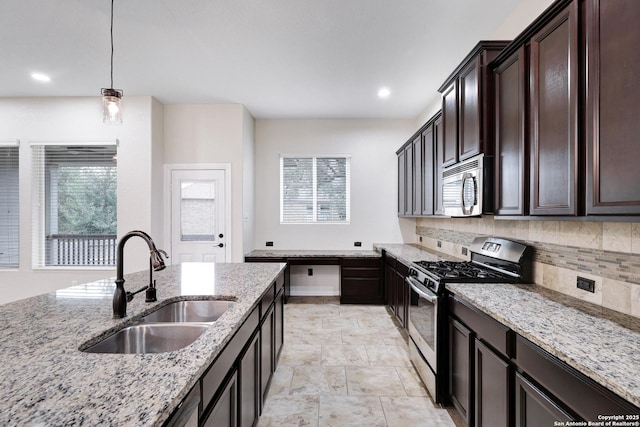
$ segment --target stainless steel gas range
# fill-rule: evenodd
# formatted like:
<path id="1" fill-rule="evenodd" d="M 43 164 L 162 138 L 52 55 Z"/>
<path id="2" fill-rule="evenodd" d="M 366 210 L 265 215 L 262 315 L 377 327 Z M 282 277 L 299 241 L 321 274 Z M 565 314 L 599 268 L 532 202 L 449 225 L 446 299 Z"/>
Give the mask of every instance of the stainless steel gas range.
<path id="1" fill-rule="evenodd" d="M 435 402 L 446 403 L 448 354 L 447 341 L 445 299 L 446 283 L 460 283 L 464 282 L 477 283 L 479 287 L 484 283 L 517 283 L 523 279 L 523 259 L 527 246 L 517 242 L 493 237 L 480 237 L 475 239 L 470 247 L 471 260 L 462 262 L 446 261 L 420 261 L 413 264 L 406 279 L 410 289 L 409 315 L 408 320 L 410 356 L 413 363 Z"/>

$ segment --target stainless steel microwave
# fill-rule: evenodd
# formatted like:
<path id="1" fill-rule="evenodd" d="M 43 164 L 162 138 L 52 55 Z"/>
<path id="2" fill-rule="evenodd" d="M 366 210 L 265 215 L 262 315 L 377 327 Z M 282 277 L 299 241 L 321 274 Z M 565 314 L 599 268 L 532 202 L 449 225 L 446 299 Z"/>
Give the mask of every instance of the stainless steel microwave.
<path id="1" fill-rule="evenodd" d="M 442 174 L 442 199 L 444 215 L 454 217 L 476 216 L 486 213 L 485 210 L 491 211 L 492 198 L 490 194 L 492 158 L 481 154 L 443 169 Z"/>

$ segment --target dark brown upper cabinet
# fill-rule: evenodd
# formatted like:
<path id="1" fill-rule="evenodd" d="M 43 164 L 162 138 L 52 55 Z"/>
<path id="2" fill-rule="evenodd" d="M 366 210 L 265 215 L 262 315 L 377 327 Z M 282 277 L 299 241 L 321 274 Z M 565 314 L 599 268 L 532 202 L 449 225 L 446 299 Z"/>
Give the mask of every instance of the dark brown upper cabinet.
<path id="1" fill-rule="evenodd" d="M 640 155 L 640 146 L 635 140 L 640 132 L 640 121 L 636 117 L 640 107 L 640 86 L 636 83 L 640 71 L 640 25 L 640 2 L 632 0 L 557 0 L 503 51 L 490 66 L 495 75 L 496 147 L 496 215 L 597 216 L 603 220 L 608 215 L 631 216 L 640 214 L 640 170 L 635 161 Z M 523 74 L 526 84 L 524 90 L 520 84 Z M 518 181 L 525 182 L 520 189 Z"/>
<path id="2" fill-rule="evenodd" d="M 440 184 L 441 166 L 437 154 L 440 149 L 442 114 L 439 112 L 430 119 L 396 152 L 398 163 L 398 216 L 430 216 L 442 212 L 437 208 L 443 203 L 439 188 Z"/>
<path id="3" fill-rule="evenodd" d="M 480 153 L 493 154 L 493 81 L 492 74 L 488 71 L 487 66 L 509 42 L 505 41 L 480 41 L 448 78 L 438 90 L 442 95 L 443 132 L 444 141 L 441 156 L 442 166 L 446 167 Z"/>
<path id="4" fill-rule="evenodd" d="M 640 145 L 637 141 L 640 134 L 640 86 L 637 81 L 640 74 L 640 3 L 636 0 L 619 0 L 613 1 L 585 0 L 584 29 L 586 46 L 585 55 L 587 59 L 585 132 L 586 146 L 586 215 L 622 214 L 640 214 L 640 168 L 637 163 L 640 156 Z"/>
<path id="5" fill-rule="evenodd" d="M 529 103 L 530 125 L 530 215 L 577 215 L 579 203 L 578 176 L 579 169 L 578 136 L 578 17 L 577 2 L 575 0 L 530 38 L 530 99 Z"/>
<path id="6" fill-rule="evenodd" d="M 422 215 L 424 202 L 423 191 L 424 186 L 423 183 L 424 169 L 423 146 L 422 135 L 418 135 L 412 142 L 413 166 L 412 174 L 411 178 L 413 182 L 412 191 L 412 213 L 414 216 L 418 216 Z"/>
<path id="7" fill-rule="evenodd" d="M 435 187 L 437 166 L 435 163 L 435 149 L 434 128 L 431 124 L 421 134 L 421 151 L 423 164 L 422 169 L 421 183 L 422 207 L 421 216 L 430 216 L 434 214 Z"/>
<path id="8" fill-rule="evenodd" d="M 526 62 L 526 48 L 522 46 L 494 69 L 495 83 L 495 196 L 495 207 L 494 214 L 499 215 L 526 215 L 528 204 L 527 196 L 528 182 L 526 161 L 528 160 L 526 138 L 526 79 L 527 75 Z"/>
<path id="9" fill-rule="evenodd" d="M 398 216 L 402 216 L 406 215 L 406 207 L 407 203 L 406 196 L 406 158 L 404 148 L 403 148 L 397 152 L 398 172 L 398 206 L 397 210 L 398 212 Z"/>
<path id="10" fill-rule="evenodd" d="M 442 93 L 443 141 L 443 148 L 440 159 L 442 167 L 448 166 L 458 162 L 458 100 L 457 81 L 453 81 Z"/>
<path id="11" fill-rule="evenodd" d="M 444 215 L 442 195 L 442 163 L 440 154 L 444 149 L 444 130 L 442 113 L 438 113 L 435 117 L 433 124 L 434 152 L 434 172 L 435 176 L 434 181 L 434 215 Z"/>

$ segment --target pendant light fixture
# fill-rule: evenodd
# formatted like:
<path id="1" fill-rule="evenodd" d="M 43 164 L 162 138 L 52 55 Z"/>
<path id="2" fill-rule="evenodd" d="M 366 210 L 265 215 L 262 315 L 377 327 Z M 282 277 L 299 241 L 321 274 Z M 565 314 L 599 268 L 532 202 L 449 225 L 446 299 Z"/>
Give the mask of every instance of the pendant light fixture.
<path id="1" fill-rule="evenodd" d="M 104 124 L 122 124 L 122 107 L 121 102 L 123 94 L 122 90 L 113 88 L 113 56 L 114 52 L 113 43 L 113 12 L 114 0 L 111 0 L 111 10 L 110 33 L 111 46 L 110 67 L 111 72 L 110 74 L 111 88 L 102 88 L 103 120 Z"/>

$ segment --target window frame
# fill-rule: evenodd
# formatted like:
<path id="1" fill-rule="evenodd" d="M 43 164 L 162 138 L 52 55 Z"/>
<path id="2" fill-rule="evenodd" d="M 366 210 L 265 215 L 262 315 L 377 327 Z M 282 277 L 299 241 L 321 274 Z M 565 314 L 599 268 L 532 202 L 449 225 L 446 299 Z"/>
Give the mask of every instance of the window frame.
<path id="1" fill-rule="evenodd" d="M 86 271 L 111 270 L 116 266 L 115 259 L 113 264 L 80 265 L 47 265 L 46 252 L 47 208 L 48 204 L 46 199 L 50 194 L 46 187 L 45 164 L 36 165 L 36 157 L 34 153 L 34 148 L 50 146 L 65 146 L 69 147 L 78 146 L 115 146 L 117 156 L 119 145 L 119 139 L 111 139 L 109 140 L 33 140 L 29 141 L 31 160 L 31 169 L 30 173 L 31 183 L 32 237 L 31 260 L 32 270 L 82 270 Z M 37 160 L 44 162 L 44 156 Z M 116 187 L 116 199 L 117 197 L 117 185 Z"/>
<path id="2" fill-rule="evenodd" d="M 319 155 L 297 154 L 280 154 L 279 161 L 279 186 L 280 200 L 279 207 L 280 225 L 349 225 L 351 222 L 351 160 L 352 156 L 349 154 L 327 154 Z M 284 221 L 284 159 L 312 159 L 312 187 L 313 221 L 304 221 L 298 222 Z M 345 215 L 346 217 L 344 221 L 318 221 L 318 191 L 317 160 L 326 158 L 333 159 L 345 159 L 346 163 L 345 170 L 346 179 L 345 188 Z"/>
<path id="3" fill-rule="evenodd" d="M 5 266 L 0 266 L 0 271 L 10 271 L 19 269 L 21 260 L 20 253 L 21 242 L 20 239 L 21 222 L 20 215 L 20 184 L 21 186 L 20 171 L 21 167 L 20 160 L 20 141 L 16 139 L 3 140 L 0 140 L 0 148 L 17 148 L 17 169 L 18 175 L 17 179 L 16 198 L 17 203 L 16 206 L 18 215 L 17 216 L 17 240 L 16 238 L 17 245 L 16 249 L 17 263 Z"/>

